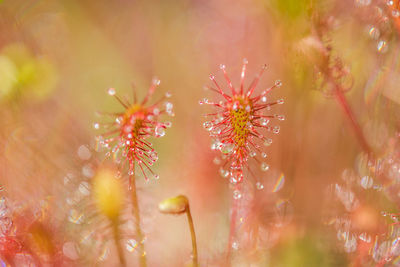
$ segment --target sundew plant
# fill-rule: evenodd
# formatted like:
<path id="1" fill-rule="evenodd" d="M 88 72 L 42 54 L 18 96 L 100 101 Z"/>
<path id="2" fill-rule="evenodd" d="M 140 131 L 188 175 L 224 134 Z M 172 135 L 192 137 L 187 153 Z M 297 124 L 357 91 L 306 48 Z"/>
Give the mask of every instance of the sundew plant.
<path id="1" fill-rule="evenodd" d="M 396 0 L 214 0 L 141 1 L 69 0 L 46 1 L 26 0 L 0 0 L 0 266 L 137 266 L 144 267 L 211 266 L 305 266 L 309 267 L 332 266 L 400 266 L 400 1 Z"/>

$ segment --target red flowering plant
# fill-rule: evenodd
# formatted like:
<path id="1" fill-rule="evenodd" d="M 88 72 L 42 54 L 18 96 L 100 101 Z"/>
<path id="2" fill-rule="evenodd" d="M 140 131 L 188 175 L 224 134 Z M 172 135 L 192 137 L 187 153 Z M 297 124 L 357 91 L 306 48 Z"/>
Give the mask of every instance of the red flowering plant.
<path id="1" fill-rule="evenodd" d="M 145 246 L 144 245 L 144 234 L 140 225 L 141 221 L 135 180 L 135 165 L 139 167 L 145 179 L 148 180 L 146 172 L 150 172 L 156 180 L 160 177 L 152 171 L 151 166 L 158 160 L 158 156 L 151 143 L 147 139 L 151 137 L 161 137 L 165 135 L 165 129 L 171 126 L 171 122 L 161 122 L 160 117 L 166 114 L 170 116 L 174 116 L 172 102 L 164 101 L 172 95 L 168 93 L 153 104 L 148 104 L 155 91 L 156 87 L 160 84 L 160 80 L 154 78 L 151 85 L 144 98 L 141 102 L 137 101 L 136 94 L 134 93 L 133 101 L 131 102 L 118 96 L 114 88 L 108 89 L 108 94 L 115 97 L 124 108 L 124 112 L 105 114 L 112 117 L 112 121 L 102 125 L 108 130 L 97 138 L 99 145 L 105 147 L 108 151 L 106 155 L 108 158 L 112 155 L 114 160 L 118 166 L 120 175 L 122 170 L 128 165 L 129 185 L 131 192 L 131 198 L 136 229 L 136 235 L 140 245 L 139 247 L 140 255 L 139 263 L 141 267 L 147 266 Z M 100 129 L 100 124 L 95 122 L 94 127 Z M 164 102 L 163 106 L 160 105 Z"/>
<path id="2" fill-rule="evenodd" d="M 238 241 L 234 241 L 237 229 L 237 219 L 239 210 L 238 201 L 242 196 L 240 189 L 240 185 L 243 180 L 245 170 L 254 175 L 249 164 L 249 159 L 253 159 L 260 167 L 263 172 L 269 170 L 269 165 L 264 161 L 267 155 L 262 149 L 262 145 L 268 146 L 272 143 L 272 139 L 264 135 L 268 132 L 278 134 L 280 130 L 279 126 L 270 126 L 269 123 L 272 119 L 284 120 L 284 116 L 275 114 L 264 113 L 264 111 L 270 111 L 271 106 L 284 103 L 283 99 L 270 102 L 267 96 L 271 90 L 282 85 L 280 80 L 275 81 L 274 85 L 267 88 L 257 95 L 253 95 L 266 66 L 264 65 L 261 70 L 255 77 L 247 89 L 244 89 L 244 83 L 248 61 L 245 58 L 242 68 L 239 88 L 235 88 L 225 70 L 225 65 L 220 65 L 231 93 L 229 94 L 224 91 L 218 83 L 213 75 L 209 76 L 216 87 L 205 87 L 219 94 L 223 98 L 219 102 L 215 102 L 204 99 L 199 102 L 199 104 L 207 104 L 217 108 L 216 112 L 204 115 L 212 118 L 203 124 L 204 128 L 210 132 L 210 136 L 214 138 L 211 149 L 221 151 L 224 162 L 220 170 L 220 174 L 224 177 L 230 177 L 229 182 L 234 185 L 233 198 L 230 220 L 230 227 L 227 254 L 227 259 L 231 260 L 231 248 L 237 250 L 239 247 Z"/>
<path id="3" fill-rule="evenodd" d="M 171 121 L 160 122 L 160 116 L 166 114 L 170 116 L 174 116 L 173 109 L 173 104 L 167 101 L 161 108 L 161 103 L 167 98 L 171 97 L 170 93 L 166 93 L 165 96 L 153 104 L 148 104 L 156 88 L 160 84 L 160 80 L 154 78 L 152 83 L 144 99 L 140 103 L 136 98 L 136 94 L 134 94 L 132 103 L 126 99 L 123 99 L 116 94 L 116 90 L 113 88 L 108 89 L 108 94 L 115 97 L 125 110 L 117 113 L 105 114 L 113 119 L 111 122 L 104 124 L 94 123 L 94 128 L 98 130 L 101 126 L 109 130 L 97 137 L 98 143 L 109 150 L 107 156 L 113 156 L 114 160 L 119 164 L 121 171 L 127 163 L 129 166 L 129 184 L 131 185 L 132 181 L 131 177 L 135 175 L 135 164 L 136 162 L 146 180 L 149 180 L 145 170 L 151 173 L 157 180 L 159 176 L 152 171 L 151 166 L 158 160 L 158 156 L 151 143 L 147 140 L 150 137 L 161 137 L 165 135 L 165 129 L 171 126 Z"/>
<path id="4" fill-rule="evenodd" d="M 255 90 L 266 67 L 265 64 L 246 90 L 244 88 L 244 83 L 248 61 L 244 59 L 241 75 L 240 84 L 240 88 L 235 88 L 225 70 L 225 65 L 220 65 L 229 88 L 231 94 L 226 93 L 217 82 L 214 76 L 210 74 L 210 78 L 216 87 L 206 87 L 219 94 L 224 99 L 218 102 L 209 101 L 208 99 L 203 99 L 198 103 L 211 105 L 218 110 L 214 113 L 207 114 L 204 116 L 213 118 L 203 123 L 204 128 L 210 132 L 210 136 L 214 138 L 211 149 L 221 151 L 222 157 L 225 161 L 220 171 L 223 177 L 230 177 L 231 184 L 236 184 L 242 181 L 245 167 L 251 172 L 248 162 L 249 158 L 254 159 L 259 165 L 262 171 L 268 171 L 269 165 L 264 161 L 267 155 L 262 149 L 261 143 L 268 147 L 273 140 L 265 135 L 266 131 L 278 134 L 280 130 L 280 126 L 270 126 L 270 120 L 275 119 L 284 120 L 284 115 L 267 114 L 263 111 L 270 111 L 271 106 L 284 103 L 283 99 L 270 102 L 267 97 L 271 90 L 282 85 L 281 80 L 276 80 L 274 85 L 255 95 Z"/>

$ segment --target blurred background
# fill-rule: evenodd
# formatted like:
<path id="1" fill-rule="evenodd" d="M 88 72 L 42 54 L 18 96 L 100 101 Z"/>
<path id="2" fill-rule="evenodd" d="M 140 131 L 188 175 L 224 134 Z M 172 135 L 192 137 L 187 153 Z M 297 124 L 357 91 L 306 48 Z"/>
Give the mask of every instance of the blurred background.
<path id="1" fill-rule="evenodd" d="M 93 151 L 95 136 L 99 134 L 92 124 L 102 119 L 95 112 L 123 112 L 123 107 L 106 93 L 108 88 L 114 87 L 120 96 L 132 97 L 133 86 L 140 100 L 144 97 L 154 76 L 162 80 L 153 99 L 171 91 L 175 115 L 165 137 L 153 141 L 160 158 L 152 169 L 161 176 L 146 182 L 140 174 L 136 177 L 148 266 L 184 266 L 191 263 L 190 234 L 185 216 L 161 215 L 156 207 L 163 199 L 180 194 L 188 196 L 197 236 L 200 266 L 224 266 L 229 230 L 229 217 L 232 194 L 228 179 L 220 177 L 217 155 L 210 147 L 211 140 L 202 125 L 209 110 L 197 102 L 203 98 L 215 99 L 217 95 L 203 89 L 211 72 L 227 91 L 219 65 L 223 63 L 234 84 L 238 85 L 243 59 L 249 60 L 246 82 L 247 86 L 265 63 L 267 68 L 256 91 L 260 92 L 280 79 L 284 85 L 271 93 L 270 99 L 285 99 L 285 104 L 272 107 L 271 114 L 285 114 L 285 120 L 280 122 L 280 134 L 271 134 L 273 142 L 267 149 L 270 171 L 257 173 L 259 184 L 245 180 L 246 190 L 242 192 L 241 218 L 231 264 L 239 266 L 396 266 L 400 252 L 396 216 L 399 199 L 397 184 L 400 180 L 399 137 L 399 14 L 397 1 L 361 0 L 242 0 L 238 1 L 178 0 L 174 1 L 82 0 L 1 0 L 0 5 L 0 183 L 2 227 L 7 228 L 0 237 L 1 259 L 16 266 L 37 266 L 38 262 L 49 264 L 57 259 L 57 266 L 119 266 L 116 249 L 105 224 L 93 222 L 93 207 L 90 203 L 90 180 L 105 153 Z M 136 266 L 138 255 L 128 203 L 121 228 L 124 253 L 130 266 Z"/>

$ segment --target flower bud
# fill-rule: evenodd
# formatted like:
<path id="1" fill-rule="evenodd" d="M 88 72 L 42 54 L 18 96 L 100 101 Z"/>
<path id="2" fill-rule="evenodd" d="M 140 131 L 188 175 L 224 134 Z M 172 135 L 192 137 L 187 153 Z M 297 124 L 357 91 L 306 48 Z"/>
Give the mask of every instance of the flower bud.
<path id="1" fill-rule="evenodd" d="M 93 196 L 97 207 L 100 212 L 110 219 L 113 220 L 117 219 L 122 209 L 123 205 L 123 188 L 120 180 L 116 179 L 114 174 L 111 170 L 107 169 L 100 169 L 95 176 L 93 182 Z"/>
<path id="2" fill-rule="evenodd" d="M 159 203 L 159 211 L 163 213 L 170 214 L 181 214 L 187 211 L 188 204 L 188 200 L 186 196 L 182 195 L 166 199 L 163 201 Z"/>

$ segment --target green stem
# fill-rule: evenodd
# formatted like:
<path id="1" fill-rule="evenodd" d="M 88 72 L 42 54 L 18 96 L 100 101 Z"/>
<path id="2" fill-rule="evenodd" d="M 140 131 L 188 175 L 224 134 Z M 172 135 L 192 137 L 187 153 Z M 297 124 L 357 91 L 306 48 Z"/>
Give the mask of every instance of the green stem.
<path id="1" fill-rule="evenodd" d="M 140 219 L 140 214 L 137 196 L 136 187 L 136 181 L 135 177 L 131 177 L 132 181 L 131 182 L 131 197 L 133 208 L 133 213 L 135 221 L 135 223 L 136 235 L 138 240 L 139 260 L 139 265 L 142 267 L 146 267 L 147 265 L 145 248 L 144 243 L 144 237 L 140 224 L 141 220 Z"/>
<path id="2" fill-rule="evenodd" d="M 119 259 L 120 265 L 121 267 L 125 267 L 126 265 L 126 263 L 124 255 L 123 250 L 120 243 L 120 233 L 118 225 L 119 225 L 118 220 L 118 219 L 112 221 L 112 225 L 114 238 L 115 244 L 117 251 Z"/>
<path id="3" fill-rule="evenodd" d="M 197 245 L 195 231 L 193 221 L 191 214 L 189 204 L 186 211 L 187 214 L 190 231 L 191 233 L 192 247 L 193 265 L 194 267 L 198 267 L 198 260 Z"/>

